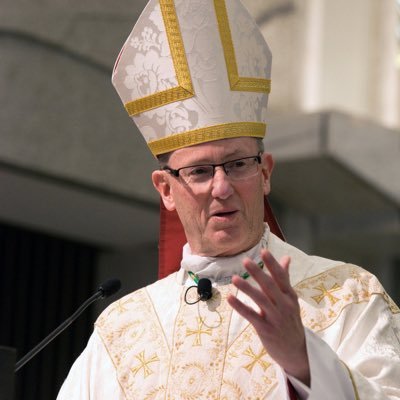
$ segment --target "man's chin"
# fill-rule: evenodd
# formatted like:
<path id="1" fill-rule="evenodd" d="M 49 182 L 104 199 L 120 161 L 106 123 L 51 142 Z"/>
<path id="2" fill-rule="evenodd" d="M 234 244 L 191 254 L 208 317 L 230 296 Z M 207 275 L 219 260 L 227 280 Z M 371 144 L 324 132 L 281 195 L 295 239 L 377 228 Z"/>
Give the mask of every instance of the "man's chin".
<path id="1" fill-rule="evenodd" d="M 264 224 L 260 227 L 254 227 L 247 224 L 238 225 L 237 223 L 233 225 L 230 225 L 222 229 L 218 229 L 215 225 L 204 234 L 203 238 L 204 250 L 208 253 L 203 255 L 214 257 L 233 256 L 249 250 L 257 244 L 261 238 L 264 228 Z"/>
<path id="2" fill-rule="evenodd" d="M 206 246 L 207 250 L 207 256 L 216 257 L 228 256 L 232 256 L 246 250 L 246 244 L 242 242 L 244 237 L 248 237 L 247 235 L 241 234 L 240 230 L 236 229 L 224 229 L 213 232 L 213 234 L 209 236 L 208 245 Z"/>

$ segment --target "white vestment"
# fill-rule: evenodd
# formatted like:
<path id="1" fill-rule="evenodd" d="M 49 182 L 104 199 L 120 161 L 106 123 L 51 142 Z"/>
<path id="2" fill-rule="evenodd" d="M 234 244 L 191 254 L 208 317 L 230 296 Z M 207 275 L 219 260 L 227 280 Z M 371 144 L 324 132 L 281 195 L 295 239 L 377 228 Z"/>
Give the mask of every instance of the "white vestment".
<path id="1" fill-rule="evenodd" d="M 400 399 L 400 311 L 373 275 L 356 266 L 308 255 L 285 243 L 269 232 L 268 227 L 261 243 L 244 254 L 231 258 L 207 258 L 191 255 L 187 244 L 184 249 L 184 257 L 180 271 L 118 300 L 105 310 L 96 322 L 94 331 L 85 350 L 74 364 L 59 394 L 58 400 L 121 400 L 126 399 L 149 400 L 154 399 L 183 400 L 288 399 L 287 378 L 293 383 L 301 398 L 310 400 L 379 399 Z M 311 372 L 311 388 L 306 387 L 284 373 L 264 349 L 252 326 L 229 306 L 226 299 L 229 293 L 235 294 L 247 304 L 252 304 L 251 300 L 229 283 L 229 276 L 243 272 L 241 260 L 247 255 L 259 261 L 259 250 L 265 245 L 278 260 L 285 255 L 291 256 L 290 279 L 299 297 Z M 201 277 L 207 276 L 214 282 L 212 300 L 192 305 L 185 304 L 184 295 L 191 282 L 186 271 L 190 269 Z M 193 288 L 188 291 L 188 300 L 192 299 L 197 290 Z"/>

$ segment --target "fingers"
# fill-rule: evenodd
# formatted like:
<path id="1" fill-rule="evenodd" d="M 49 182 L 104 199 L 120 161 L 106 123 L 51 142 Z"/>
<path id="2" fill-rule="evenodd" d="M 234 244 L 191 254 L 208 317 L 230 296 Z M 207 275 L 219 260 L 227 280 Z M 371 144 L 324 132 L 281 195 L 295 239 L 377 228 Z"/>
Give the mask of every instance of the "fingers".
<path id="1" fill-rule="evenodd" d="M 286 256 L 282 257 L 279 262 L 275 259 L 273 255 L 267 250 L 261 250 L 261 257 L 269 273 L 269 274 L 265 274 L 265 271 L 256 271 L 255 267 L 250 266 L 256 264 L 250 260 L 243 262 L 247 270 L 248 265 L 251 269 L 249 272 L 252 276 L 257 282 L 261 288 L 265 289 L 262 283 L 264 275 L 271 276 L 274 284 L 278 287 L 280 292 L 284 294 L 289 294 L 290 297 L 297 298 L 296 294 L 290 283 L 289 273 L 290 257 Z"/>
<path id="2" fill-rule="evenodd" d="M 279 263 L 268 250 L 261 251 L 261 257 L 268 271 L 262 270 L 252 259 L 245 259 L 243 263 L 247 271 L 257 283 L 258 287 L 251 284 L 243 279 L 236 276 L 232 278 L 232 283 L 240 290 L 247 295 L 257 304 L 263 315 L 279 310 L 283 312 L 294 300 L 297 305 L 297 295 L 290 284 L 289 273 L 290 257 L 286 256 L 281 258 Z"/>
<path id="3" fill-rule="evenodd" d="M 252 308 L 246 305 L 231 294 L 227 299 L 227 300 L 231 307 L 235 310 L 244 318 L 248 321 L 255 327 L 259 326 L 261 321 L 266 323 L 265 316 L 264 312 L 259 313 Z"/>
<path id="4" fill-rule="evenodd" d="M 232 277 L 232 283 L 250 299 L 237 297 L 233 295 L 228 296 L 228 304 L 246 320 L 253 325 L 264 347 L 270 355 L 283 369 L 307 384 L 309 380 L 309 365 L 305 346 L 304 327 L 301 320 L 300 309 L 296 292 L 290 285 L 289 272 L 290 258 L 286 256 L 277 261 L 269 251 L 262 250 L 261 257 L 266 268 L 263 270 L 253 261 L 247 258 L 243 263 L 247 271 L 254 280 L 249 282 L 238 276 Z M 301 361 L 295 361 L 297 370 L 293 371 L 293 359 Z M 297 368 L 299 364 L 302 370 Z"/>
<path id="5" fill-rule="evenodd" d="M 264 263 L 274 280 L 279 287 L 282 292 L 286 293 L 290 292 L 292 288 L 290 284 L 289 273 L 290 257 L 286 256 L 281 258 L 279 263 L 268 250 L 261 250 L 261 256 Z"/>
<path id="6" fill-rule="evenodd" d="M 250 259 L 246 259 L 244 262 L 244 266 L 249 273 L 258 284 L 261 291 L 264 295 L 268 297 L 273 304 L 277 304 L 281 301 L 282 293 L 280 289 L 274 281 L 273 277 L 262 270 Z M 254 291 L 259 291 L 257 287 L 251 286 L 248 282 L 236 280 L 234 280 L 242 285 L 240 287 L 235 284 L 239 289 L 251 297 L 256 301 L 256 299 L 252 295 Z"/>
<path id="7" fill-rule="evenodd" d="M 264 292 L 253 286 L 248 282 L 238 276 L 234 276 L 232 279 L 232 283 L 241 291 L 249 296 L 259 307 L 261 312 L 260 315 L 264 317 L 268 311 L 270 312 L 275 309 L 275 303 L 270 296 Z"/>

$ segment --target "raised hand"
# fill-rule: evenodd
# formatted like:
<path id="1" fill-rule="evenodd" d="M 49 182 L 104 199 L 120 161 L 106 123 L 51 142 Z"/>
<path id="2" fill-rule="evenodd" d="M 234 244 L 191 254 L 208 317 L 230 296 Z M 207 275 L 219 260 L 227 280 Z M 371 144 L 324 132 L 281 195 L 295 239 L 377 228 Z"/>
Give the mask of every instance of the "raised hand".
<path id="1" fill-rule="evenodd" d="M 268 271 L 261 270 L 257 264 L 250 259 L 244 259 L 244 267 L 258 284 L 254 285 L 238 276 L 232 277 L 232 283 L 241 291 L 250 297 L 260 309 L 258 310 L 246 305 L 233 295 L 229 296 L 228 301 L 233 308 L 253 325 L 260 339 L 270 356 L 290 375 L 298 379 L 309 387 L 310 383 L 310 373 L 306 345 L 304 327 L 301 320 L 297 294 L 291 286 L 289 278 L 289 270 L 290 258 L 286 256 L 278 262 L 268 250 L 262 250 L 261 257 Z"/>

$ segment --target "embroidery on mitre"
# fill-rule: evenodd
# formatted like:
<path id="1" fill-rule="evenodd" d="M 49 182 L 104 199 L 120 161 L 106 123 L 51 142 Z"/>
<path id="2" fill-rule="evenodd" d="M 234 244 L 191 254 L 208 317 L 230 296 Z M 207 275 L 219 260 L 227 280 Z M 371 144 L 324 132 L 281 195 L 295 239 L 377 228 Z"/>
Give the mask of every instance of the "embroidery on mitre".
<path id="1" fill-rule="evenodd" d="M 164 23 L 170 51 L 178 86 L 170 88 L 130 101 L 125 104 L 125 108 L 130 116 L 136 115 L 152 109 L 157 108 L 170 103 L 190 98 L 194 96 L 194 91 L 191 79 L 185 51 L 173 0 L 160 0 L 159 4 L 160 10 Z M 148 34 L 151 28 L 145 27 L 142 36 Z M 136 36 L 133 40 L 138 43 L 140 41 Z M 153 9 L 153 14 L 157 11 Z M 143 47 L 147 49 L 149 45 Z M 166 62 L 164 57 L 162 62 Z M 157 34 L 150 31 L 153 35 Z"/>
<path id="2" fill-rule="evenodd" d="M 241 130 L 240 136 L 265 137 L 268 95 L 270 88 L 271 53 L 258 27 L 239 1 L 211 0 L 207 2 L 191 2 L 171 0 L 150 0 L 125 44 L 115 65 L 112 81 L 123 102 L 128 113 L 134 121 L 155 156 L 184 147 L 219 139 L 236 137 Z M 210 135 L 210 129 L 218 134 Z"/>
<path id="3" fill-rule="evenodd" d="M 399 313 L 399 309 L 383 288 L 375 276 L 363 269 L 357 266 L 349 264 L 344 264 L 332 268 L 320 274 L 306 279 L 295 285 L 294 289 L 296 290 L 300 300 L 301 315 L 304 325 L 315 332 L 321 331 L 327 328 L 335 322 L 345 308 L 352 304 L 367 302 L 375 295 L 382 296 L 387 303 L 392 313 Z"/>

